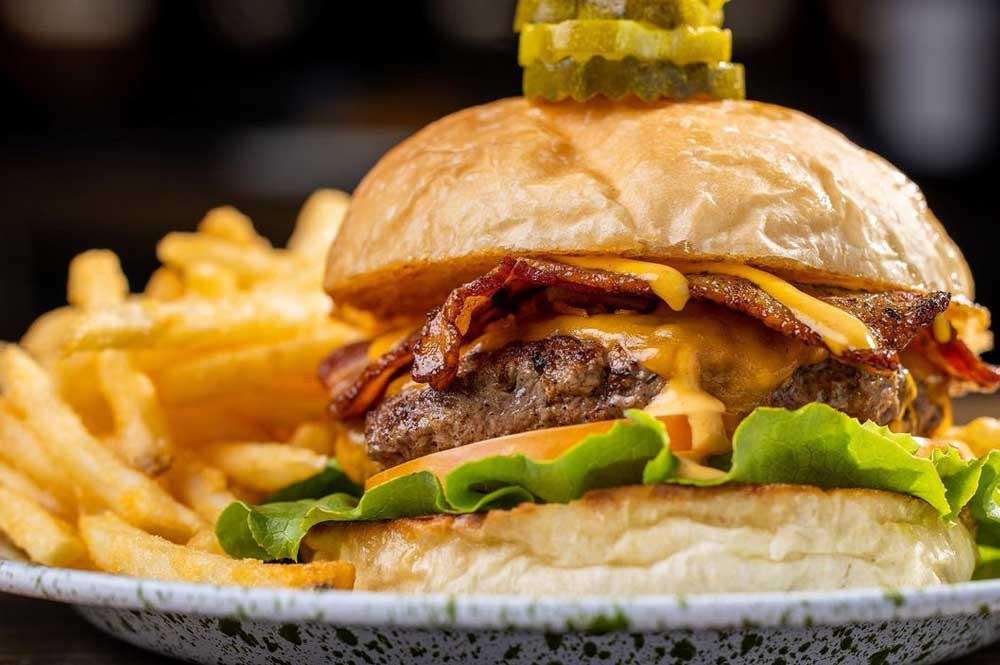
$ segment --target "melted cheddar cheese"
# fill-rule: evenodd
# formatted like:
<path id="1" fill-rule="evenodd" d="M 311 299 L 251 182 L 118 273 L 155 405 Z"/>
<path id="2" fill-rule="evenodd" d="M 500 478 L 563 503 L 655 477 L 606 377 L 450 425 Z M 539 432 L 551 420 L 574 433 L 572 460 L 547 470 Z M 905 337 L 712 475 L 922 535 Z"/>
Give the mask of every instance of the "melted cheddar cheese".
<path id="1" fill-rule="evenodd" d="M 687 279 L 682 273 L 674 268 L 662 264 L 610 257 L 562 257 L 557 259 L 559 262 L 574 266 L 630 275 L 647 281 L 654 293 L 676 312 L 682 310 L 689 299 L 689 292 Z"/>
<path id="2" fill-rule="evenodd" d="M 932 327 L 933 336 L 938 343 L 945 344 L 952 340 L 952 326 L 947 311 L 937 315 L 934 319 Z"/>
<path id="3" fill-rule="evenodd" d="M 535 341 L 558 335 L 597 340 L 607 348 L 620 346 L 645 368 L 668 380 L 665 388 L 645 409 L 658 417 L 687 416 L 690 425 L 691 453 L 697 459 L 729 451 L 729 443 L 723 417 L 727 414 L 744 414 L 753 409 L 800 366 L 819 361 L 826 352 L 770 330 L 754 320 L 718 306 L 704 303 L 691 303 L 678 313 L 663 307 L 650 314 L 627 312 L 591 315 L 560 315 L 538 320 L 518 321 L 513 317 L 491 324 L 483 334 L 465 347 L 464 353 L 496 350 L 514 341 Z"/>
<path id="4" fill-rule="evenodd" d="M 848 350 L 871 349 L 877 346 L 867 326 L 854 316 L 836 307 L 805 293 L 779 277 L 747 265 L 724 263 L 704 263 L 690 266 L 686 269 L 688 273 L 708 273 L 735 276 L 750 281 L 790 310 L 798 320 L 820 335 L 824 342 L 835 354 L 839 355 Z"/>

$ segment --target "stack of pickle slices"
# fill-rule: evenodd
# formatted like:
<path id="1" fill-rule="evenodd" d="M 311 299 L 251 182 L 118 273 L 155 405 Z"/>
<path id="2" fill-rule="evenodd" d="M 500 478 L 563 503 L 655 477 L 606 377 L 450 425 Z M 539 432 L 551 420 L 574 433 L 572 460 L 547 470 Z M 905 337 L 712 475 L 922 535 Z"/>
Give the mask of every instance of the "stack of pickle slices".
<path id="1" fill-rule="evenodd" d="M 731 63 L 732 36 L 730 31 L 722 29 L 724 0 L 519 0 L 513 29 L 520 34 L 519 61 L 524 70 L 524 95 L 558 102 L 569 97 L 582 102 L 598 95 L 616 99 L 633 96 L 645 101 L 660 99 L 741 99 L 746 97 L 743 66 Z"/>

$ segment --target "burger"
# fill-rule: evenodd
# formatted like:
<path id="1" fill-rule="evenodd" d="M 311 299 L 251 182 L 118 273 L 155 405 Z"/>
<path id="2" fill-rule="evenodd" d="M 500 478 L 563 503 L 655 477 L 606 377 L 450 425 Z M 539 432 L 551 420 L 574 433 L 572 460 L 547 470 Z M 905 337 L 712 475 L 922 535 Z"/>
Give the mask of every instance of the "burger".
<path id="1" fill-rule="evenodd" d="M 512 98 L 461 111 L 425 128 L 387 154 L 361 183 L 329 253 L 325 286 L 341 311 L 367 311 L 386 334 L 333 351 L 319 372 L 331 395 L 330 414 L 365 455 L 351 474 L 366 487 L 353 494 L 336 473 L 325 490 L 291 488 L 275 504 L 230 507 L 219 523 L 220 542 L 232 553 L 268 559 L 342 559 L 356 565 L 358 589 L 410 592 L 549 594 L 638 594 L 924 586 L 971 579 L 981 544 L 994 542 L 999 455 L 979 455 L 949 436 L 952 397 L 1000 386 L 1000 371 L 979 358 L 991 346 L 988 311 L 974 304 L 971 270 L 915 185 L 894 167 L 806 114 L 749 101 L 536 103 Z"/>

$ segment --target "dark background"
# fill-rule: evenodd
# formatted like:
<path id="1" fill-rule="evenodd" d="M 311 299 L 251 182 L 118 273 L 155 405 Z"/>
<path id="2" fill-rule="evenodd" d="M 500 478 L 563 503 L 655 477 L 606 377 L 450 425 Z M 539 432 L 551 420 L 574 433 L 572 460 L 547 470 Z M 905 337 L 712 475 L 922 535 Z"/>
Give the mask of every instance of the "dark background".
<path id="1" fill-rule="evenodd" d="M 283 241 L 304 198 L 318 186 L 350 189 L 388 147 L 431 120 L 465 106 L 519 93 L 516 41 L 510 29 L 514 0 L 0 0 L 0 338 L 16 338 L 38 313 L 63 303 L 67 261 L 88 247 L 109 247 L 120 253 L 135 290 L 141 288 L 155 264 L 154 241 L 169 230 L 192 228 L 209 207 L 230 202 L 249 214 L 272 240 Z M 993 243 L 998 213 L 998 85 L 1000 78 L 1000 3 L 995 0 L 734 0 L 727 14 L 736 37 L 735 60 L 747 63 L 749 97 L 804 109 L 895 162 L 923 187 L 934 210 L 963 247 L 977 276 L 979 301 L 1000 311 L 1000 266 Z"/>

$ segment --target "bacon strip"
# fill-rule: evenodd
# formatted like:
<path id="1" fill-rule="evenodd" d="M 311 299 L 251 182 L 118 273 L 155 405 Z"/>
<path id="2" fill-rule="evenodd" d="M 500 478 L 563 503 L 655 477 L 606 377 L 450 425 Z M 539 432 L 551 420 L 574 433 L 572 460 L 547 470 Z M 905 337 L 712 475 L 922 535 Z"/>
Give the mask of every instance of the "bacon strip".
<path id="1" fill-rule="evenodd" d="M 330 387 L 334 398 L 330 410 L 339 418 L 360 415 L 379 398 L 393 376 L 412 361 L 412 378 L 439 390 L 445 390 L 457 374 L 462 343 L 470 334 L 506 311 L 504 303 L 527 289 L 550 287 L 573 294 L 617 297 L 637 309 L 654 306 L 657 299 L 647 281 L 630 275 L 583 268 L 540 259 L 507 257 L 490 272 L 452 291 L 440 309 L 432 313 L 422 330 L 364 368 L 354 381 L 341 387 Z M 870 328 L 879 348 L 851 351 L 839 358 L 845 361 L 884 371 L 894 371 L 899 365 L 898 351 L 948 306 L 949 294 L 941 292 L 924 295 L 905 292 L 857 293 L 831 289 L 809 289 L 813 295 L 858 317 Z M 693 274 L 688 276 L 691 296 L 727 307 L 757 319 L 770 328 L 811 345 L 823 346 L 822 337 L 797 319 L 790 310 L 750 282 L 738 277 L 710 274 Z"/>
<path id="2" fill-rule="evenodd" d="M 914 349 L 921 353 L 936 367 L 952 378 L 968 383 L 985 392 L 992 392 L 1000 388 L 1000 367 L 985 362 L 953 334 L 950 340 L 945 343 L 938 342 L 930 332 L 925 330 L 914 342 Z"/>
<path id="3" fill-rule="evenodd" d="M 342 419 L 361 415 L 381 397 L 388 385 L 397 374 L 413 362 L 413 347 L 420 333 L 417 332 L 402 341 L 376 360 L 369 362 L 367 356 L 368 342 L 361 342 L 337 350 L 322 363 L 319 370 L 320 378 L 332 396 L 329 411 L 335 418 Z M 361 347 L 361 358 L 358 360 L 358 347 Z"/>
<path id="4" fill-rule="evenodd" d="M 493 307 L 493 297 L 503 289 L 510 289 L 515 292 L 526 287 L 557 286 L 568 291 L 586 294 L 613 294 L 648 298 L 655 297 L 647 281 L 627 275 L 585 269 L 554 262 L 537 259 L 506 257 L 498 266 L 483 276 L 452 291 L 438 312 L 428 320 L 414 348 L 414 363 L 412 375 L 415 381 L 425 383 L 438 390 L 446 389 L 457 373 L 461 343 L 473 322 L 482 323 L 481 314 Z"/>
<path id="5" fill-rule="evenodd" d="M 857 317 L 869 328 L 877 344 L 875 349 L 849 351 L 839 357 L 844 361 L 886 371 L 894 371 L 899 365 L 898 350 L 905 348 L 919 331 L 931 325 L 936 315 L 946 310 L 951 299 L 948 293 L 942 292 L 923 294 L 900 291 L 866 293 L 848 292 L 841 289 L 819 288 L 800 285 L 800 289 Z M 689 287 L 692 298 L 710 301 L 758 319 L 769 328 L 814 346 L 824 346 L 823 341 L 819 334 L 797 319 L 789 309 L 749 281 L 733 276 L 713 274 L 688 274 Z"/>

